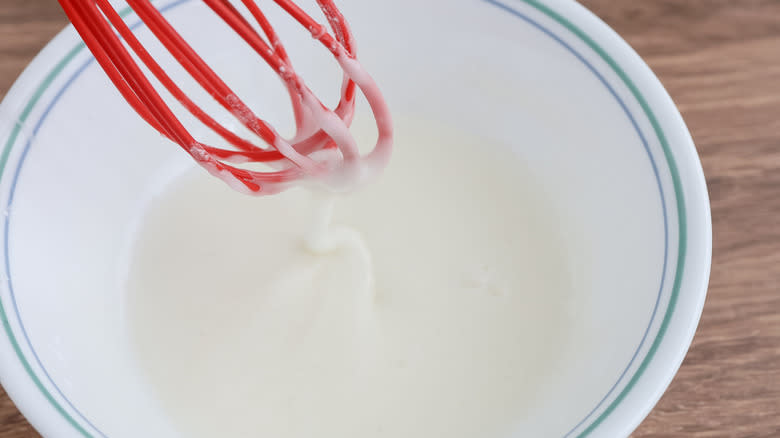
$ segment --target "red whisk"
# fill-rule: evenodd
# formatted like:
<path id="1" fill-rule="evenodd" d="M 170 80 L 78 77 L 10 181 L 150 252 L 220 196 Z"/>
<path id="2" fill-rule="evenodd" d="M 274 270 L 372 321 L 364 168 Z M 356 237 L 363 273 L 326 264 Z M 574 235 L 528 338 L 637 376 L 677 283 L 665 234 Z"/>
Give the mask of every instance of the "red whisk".
<path id="1" fill-rule="evenodd" d="M 176 85 L 135 36 L 108 0 L 58 0 L 87 46 L 122 96 L 147 123 L 188 152 L 200 165 L 238 190 L 252 194 L 271 194 L 283 190 L 296 181 L 314 179 L 339 187 L 359 180 L 371 170 L 382 169 L 389 159 L 392 146 L 392 124 L 389 111 L 375 83 L 356 60 L 354 43 L 347 22 L 331 0 L 315 0 L 328 21 L 331 33 L 290 0 L 273 0 L 311 33 L 331 53 L 344 71 L 339 104 L 330 110 L 317 99 L 295 71 L 283 45 L 274 29 L 254 0 L 240 0 L 252 16 L 245 16 L 228 0 L 201 0 L 212 10 L 256 52 L 282 79 L 290 95 L 296 123 L 296 135 L 289 140 L 283 138 L 266 122 L 257 116 L 214 72 L 148 0 L 127 0 L 128 4 L 174 58 L 215 100 L 269 146 L 260 147 L 230 131 L 207 114 Z M 128 46 L 164 87 L 194 116 L 224 139 L 232 148 L 217 147 L 201 143 L 192 136 L 170 109 L 130 54 Z M 364 93 L 375 117 L 378 130 L 378 142 L 371 152 L 361 157 L 349 129 L 354 111 L 356 86 Z M 276 163 L 278 169 L 264 172 L 240 168 L 234 165 L 248 162 Z M 318 160 L 311 155 L 318 151 L 329 151 Z M 265 38 L 250 23 L 251 18 L 257 23 Z"/>

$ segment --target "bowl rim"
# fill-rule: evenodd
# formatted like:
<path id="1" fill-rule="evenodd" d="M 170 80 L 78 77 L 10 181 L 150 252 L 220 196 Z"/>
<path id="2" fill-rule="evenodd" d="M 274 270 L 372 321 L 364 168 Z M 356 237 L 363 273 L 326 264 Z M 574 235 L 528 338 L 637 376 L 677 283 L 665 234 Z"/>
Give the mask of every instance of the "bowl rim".
<path id="1" fill-rule="evenodd" d="M 661 144 L 672 178 L 678 216 L 679 236 L 677 265 L 670 300 L 657 334 L 644 358 L 617 395 L 608 405 L 602 406 L 610 394 L 565 436 L 627 436 L 634 430 L 656 404 L 676 373 L 692 341 L 704 303 L 710 271 L 712 238 L 709 202 L 702 168 L 691 136 L 679 112 L 661 83 L 635 51 L 606 24 L 582 6 L 572 0 L 477 0 L 529 21 L 522 8 L 531 8 L 561 26 L 584 43 L 604 61 L 628 88 L 644 110 Z M 71 417 L 43 385 L 20 349 L 9 323 L 0 295 L 0 319 L 4 328 L 0 344 L 0 381 L 12 399 L 35 428 L 44 435 L 59 436 L 66 433 L 64 427 L 81 436 L 94 435 Z M 0 175 L 7 162 L 16 135 L 48 86 L 85 47 L 69 25 L 46 46 L 22 73 L 0 105 L 0 119 L 7 112 L 14 113 L 15 125 L 0 156 Z M 689 312 L 682 315 L 675 310 L 684 283 Z M 167 0 L 162 8 L 167 10 L 192 0 Z M 673 325 L 676 337 L 666 336 Z M 10 363 L 17 357 L 19 363 Z"/>

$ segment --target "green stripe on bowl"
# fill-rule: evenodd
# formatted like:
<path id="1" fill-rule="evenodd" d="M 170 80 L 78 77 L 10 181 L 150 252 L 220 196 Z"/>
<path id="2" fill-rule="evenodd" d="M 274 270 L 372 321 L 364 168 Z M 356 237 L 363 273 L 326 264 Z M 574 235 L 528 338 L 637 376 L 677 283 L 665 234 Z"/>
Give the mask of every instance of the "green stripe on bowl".
<path id="1" fill-rule="evenodd" d="M 582 30 L 570 21 L 547 6 L 536 0 L 521 0 L 548 16 L 563 26 L 582 40 L 607 63 L 626 85 L 645 113 L 662 147 L 672 178 L 675 195 L 678 218 L 679 238 L 676 270 L 672 290 L 668 306 L 658 332 L 646 356 L 628 383 L 602 414 L 577 436 L 581 438 L 587 436 L 603 422 L 615 409 L 634 387 L 649 365 L 664 338 L 672 317 L 679 297 L 687 248 L 687 219 L 682 186 L 677 165 L 666 137 L 657 119 L 647 101 L 632 80 L 614 59 L 599 45 Z"/>
<path id="2" fill-rule="evenodd" d="M 65 68 L 85 47 L 84 43 L 79 43 L 72 49 L 65 56 L 44 79 L 29 100 L 18 119 L 0 156 L 0 180 L 4 175 L 10 152 L 20 133 L 23 125 L 46 90 Z M 54 398 L 34 372 L 29 362 L 24 355 L 18 342 L 12 332 L 2 300 L 0 298 L 0 319 L 16 354 L 21 362 L 25 370 L 36 386 L 55 409 L 79 432 L 86 437 L 92 436 L 73 418 L 68 413 Z"/>

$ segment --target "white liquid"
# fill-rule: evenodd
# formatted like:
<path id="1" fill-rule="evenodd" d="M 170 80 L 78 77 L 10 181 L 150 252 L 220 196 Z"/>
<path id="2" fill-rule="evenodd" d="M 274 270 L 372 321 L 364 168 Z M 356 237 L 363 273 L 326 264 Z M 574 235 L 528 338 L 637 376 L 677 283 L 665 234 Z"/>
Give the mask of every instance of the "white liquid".
<path id="1" fill-rule="evenodd" d="M 347 234 L 312 253 L 303 242 L 315 222 L 313 195 L 299 189 L 260 199 L 238 195 L 200 169 L 181 178 L 149 206 L 134 254 L 128 281 L 128 325 L 139 364 L 164 409 L 186 437 L 353 438 L 467 438 L 501 437 L 513 435 L 563 361 L 570 333 L 571 293 L 566 257 L 553 225 L 562 219 L 551 211 L 508 148 L 488 144 L 444 127 L 426 125 L 426 129 L 398 130 L 396 151 L 386 173 L 374 184 L 337 202 L 333 222 Z"/>

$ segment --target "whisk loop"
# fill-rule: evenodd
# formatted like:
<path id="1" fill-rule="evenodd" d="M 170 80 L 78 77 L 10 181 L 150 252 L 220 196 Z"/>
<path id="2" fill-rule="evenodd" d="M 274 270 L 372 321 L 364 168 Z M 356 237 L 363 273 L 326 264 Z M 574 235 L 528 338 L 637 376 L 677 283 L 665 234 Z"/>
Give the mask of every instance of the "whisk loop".
<path id="1" fill-rule="evenodd" d="M 355 46 L 349 26 L 332 0 L 315 0 L 329 25 L 323 26 L 290 0 L 272 0 L 302 26 L 333 55 L 343 71 L 340 98 L 335 108 L 329 109 L 314 95 L 294 69 L 284 46 L 274 28 L 254 0 L 240 0 L 251 17 L 245 16 L 228 0 L 201 0 L 218 16 L 275 71 L 286 87 L 292 103 L 296 132 L 292 139 L 285 139 L 268 123 L 256 115 L 240 97 L 214 72 L 162 15 L 149 0 L 127 0 L 128 4 L 165 48 L 200 86 L 243 125 L 262 140 L 268 147 L 260 147 L 223 126 L 196 104 L 170 77 L 135 36 L 108 0 L 59 0 L 68 17 L 104 71 L 125 100 L 149 125 L 188 152 L 202 167 L 243 193 L 260 195 L 277 193 L 302 180 L 318 180 L 335 189 L 348 187 L 387 165 L 392 147 L 392 124 L 388 108 L 376 84 L 356 59 Z M 230 147 L 208 145 L 196 140 L 173 113 L 130 54 L 128 47 L 171 95 L 198 120 L 219 135 Z M 362 157 L 349 130 L 355 110 L 356 88 L 365 95 L 376 120 L 378 135 L 377 143 L 369 153 Z M 250 170 L 235 166 L 244 163 L 273 163 L 276 169 L 267 171 Z M 255 20 L 263 35 L 249 22 Z"/>

